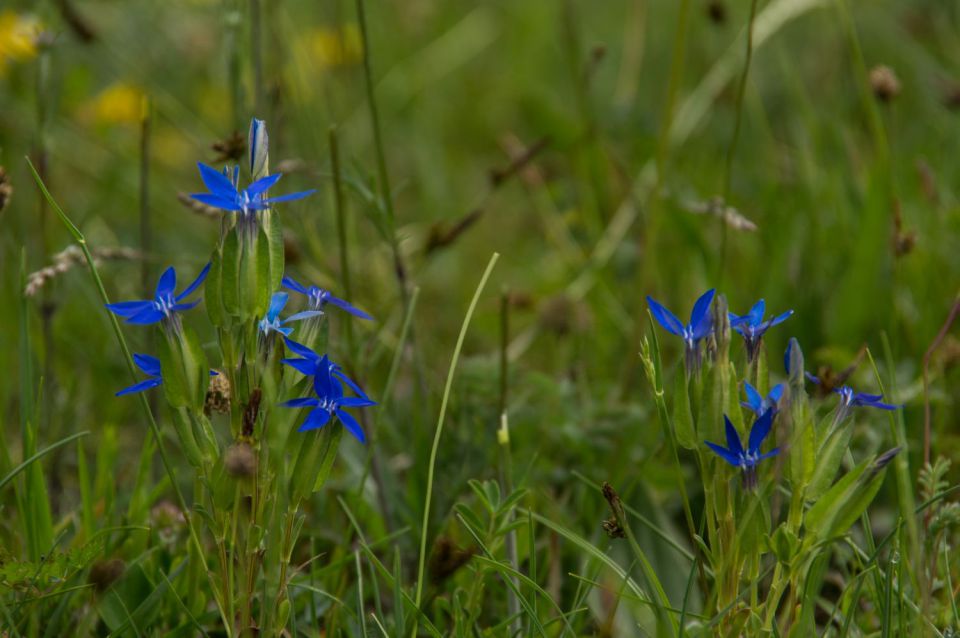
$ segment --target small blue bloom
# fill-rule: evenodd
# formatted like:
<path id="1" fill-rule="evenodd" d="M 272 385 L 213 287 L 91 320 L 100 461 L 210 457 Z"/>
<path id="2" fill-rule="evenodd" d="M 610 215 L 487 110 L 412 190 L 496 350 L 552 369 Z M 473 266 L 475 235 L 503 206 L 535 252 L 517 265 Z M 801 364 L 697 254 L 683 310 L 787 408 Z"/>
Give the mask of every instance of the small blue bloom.
<path id="1" fill-rule="evenodd" d="M 150 378 L 118 391 L 114 396 L 119 396 L 141 392 L 161 385 L 163 380 L 161 374 L 161 365 L 159 359 L 151 355 L 135 353 L 133 357 L 134 362 L 138 368 L 146 374 Z M 219 374 L 211 369 L 210 376 L 214 376 Z"/>
<path id="2" fill-rule="evenodd" d="M 758 353 L 760 343 L 764 334 L 768 329 L 781 323 L 791 316 L 794 311 L 789 310 L 766 321 L 763 320 L 765 309 L 765 301 L 761 298 L 746 315 L 740 316 L 730 313 L 729 315 L 731 327 L 744 337 L 747 350 L 748 360 L 753 361 Z"/>
<path id="3" fill-rule="evenodd" d="M 299 283 L 288 276 L 284 276 L 282 280 L 283 286 L 308 297 L 311 308 L 323 312 L 328 303 L 340 308 L 361 319 L 372 320 L 371 316 L 365 312 L 353 306 L 346 301 L 334 296 L 327 290 L 314 286 L 305 286 Z"/>
<path id="4" fill-rule="evenodd" d="M 176 284 L 176 273 L 174 267 L 169 267 L 161 276 L 157 285 L 154 300 L 147 300 L 131 301 L 106 304 L 107 308 L 117 315 L 125 318 L 127 323 L 145 325 L 151 324 L 173 317 L 175 313 L 190 309 L 198 304 L 199 300 L 189 303 L 180 303 L 198 288 L 208 274 L 210 267 L 209 262 L 193 282 L 179 295 L 174 295 Z"/>
<path id="5" fill-rule="evenodd" d="M 748 382 L 744 380 L 744 387 L 747 398 L 747 402 L 741 402 L 742 406 L 748 408 L 754 412 L 757 417 L 763 416 L 767 411 L 772 410 L 775 414 L 778 409 L 778 405 L 783 393 L 783 385 L 778 383 L 771 389 L 766 398 L 762 397 L 758 391 Z"/>
<path id="6" fill-rule="evenodd" d="M 369 400 L 368 396 L 358 385 L 343 372 L 341 367 L 329 359 L 327 355 L 321 356 L 308 347 L 285 337 L 286 346 L 300 358 L 283 358 L 282 363 L 290 366 L 307 376 L 315 376 L 329 372 L 336 379 L 344 383 L 361 398 Z"/>
<path id="7" fill-rule="evenodd" d="M 239 166 L 234 168 L 232 180 L 227 169 L 222 173 L 213 168 L 202 163 L 198 163 L 201 176 L 210 193 L 191 193 L 192 198 L 210 206 L 227 211 L 247 213 L 266 209 L 276 203 L 301 199 L 316 191 L 311 190 L 288 194 L 270 198 L 264 197 L 266 191 L 277 183 L 283 175 L 279 173 L 258 179 L 243 190 L 239 190 Z"/>
<path id="8" fill-rule="evenodd" d="M 849 386 L 845 385 L 833 391 L 841 396 L 841 406 L 848 409 L 854 407 L 872 407 L 887 410 L 895 410 L 903 406 L 886 403 L 882 401 L 884 395 L 880 394 L 871 394 L 856 392 Z"/>
<path id="9" fill-rule="evenodd" d="M 285 306 L 288 300 L 288 294 L 283 292 L 277 292 L 272 295 L 270 304 L 267 313 L 258 324 L 260 331 L 263 336 L 267 336 L 272 332 L 278 332 L 284 335 L 285 337 L 290 335 L 293 329 L 285 324 L 287 324 L 323 314 L 318 311 L 304 311 L 293 315 L 284 320 L 279 319 L 280 313 Z"/>
<path id="10" fill-rule="evenodd" d="M 750 432 L 747 449 L 743 448 L 741 441 L 734 426 L 726 415 L 724 415 L 726 431 L 727 444 L 726 448 L 708 441 L 706 445 L 719 456 L 731 465 L 740 468 L 743 472 L 744 484 L 747 489 L 753 489 L 756 485 L 756 471 L 755 466 L 761 461 L 779 453 L 779 448 L 775 448 L 761 455 L 760 449 L 764 440 L 770 432 L 773 421 L 774 411 L 768 410 L 755 421 Z"/>
<path id="11" fill-rule="evenodd" d="M 282 403 L 282 406 L 299 408 L 308 407 L 312 408 L 298 430 L 302 432 L 322 428 L 335 415 L 340 421 L 361 443 L 365 443 L 365 436 L 359 422 L 344 408 L 366 407 L 376 403 L 365 397 L 345 397 L 342 386 L 332 372 L 332 364 L 318 370 L 314 376 L 313 387 L 315 396 L 291 399 Z"/>
<path id="12" fill-rule="evenodd" d="M 668 309 L 649 296 L 646 298 L 653 316 L 665 330 L 684 339 L 687 365 L 688 371 L 699 369 L 700 359 L 699 343 L 705 337 L 709 335 L 712 330 L 712 317 L 710 309 L 715 293 L 715 289 L 710 289 L 698 298 L 691 313 L 690 321 L 686 326 Z"/>
<path id="13" fill-rule="evenodd" d="M 133 359 L 138 368 L 146 374 L 150 378 L 123 389 L 117 392 L 115 396 L 121 396 L 129 394 L 141 392 L 158 386 L 162 384 L 161 369 L 159 359 L 150 355 L 142 354 L 134 354 Z"/>

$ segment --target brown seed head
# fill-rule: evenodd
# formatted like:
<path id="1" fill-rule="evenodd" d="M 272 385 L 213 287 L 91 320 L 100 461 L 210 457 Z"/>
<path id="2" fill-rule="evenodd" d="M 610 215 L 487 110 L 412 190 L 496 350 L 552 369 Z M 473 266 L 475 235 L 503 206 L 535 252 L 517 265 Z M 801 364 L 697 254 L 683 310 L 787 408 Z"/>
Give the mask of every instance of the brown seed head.
<path id="1" fill-rule="evenodd" d="M 898 96 L 901 90 L 901 85 L 899 79 L 895 73 L 890 67 L 883 65 L 877 65 L 869 73 L 869 81 L 875 96 L 882 102 L 889 102 L 894 98 Z"/>
<path id="2" fill-rule="evenodd" d="M 209 416 L 213 413 L 228 414 L 230 411 L 231 389 L 229 380 L 222 371 L 215 376 L 211 377 L 206 396 L 204 408 L 204 412 Z"/>
<path id="3" fill-rule="evenodd" d="M 257 468 L 257 459 L 256 454 L 252 447 L 247 443 L 242 441 L 229 447 L 225 453 L 224 460 L 224 466 L 230 476 L 241 478 L 247 478 L 255 475 Z"/>
<path id="4" fill-rule="evenodd" d="M 97 593 L 101 593 L 105 591 L 117 580 L 122 576 L 125 570 L 125 565 L 124 561 L 118 558 L 113 558 L 108 560 L 96 563 L 91 567 L 88 578 L 88 582 L 92 585 Z"/>

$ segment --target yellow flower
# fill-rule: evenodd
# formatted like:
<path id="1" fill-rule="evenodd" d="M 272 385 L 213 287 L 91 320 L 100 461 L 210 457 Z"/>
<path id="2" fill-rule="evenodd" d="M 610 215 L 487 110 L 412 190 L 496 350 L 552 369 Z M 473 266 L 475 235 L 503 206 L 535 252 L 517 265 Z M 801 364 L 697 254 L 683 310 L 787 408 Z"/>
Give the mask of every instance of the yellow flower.
<path id="1" fill-rule="evenodd" d="M 330 68 L 357 64 L 363 60 L 363 45 L 361 32 L 357 24 L 349 23 L 338 29 L 320 27 L 308 36 L 308 46 L 311 54 L 321 68 Z"/>
<path id="2" fill-rule="evenodd" d="M 18 14 L 8 9 L 0 13 L 0 75 L 5 69 L 9 61 L 15 62 L 27 60 L 35 56 L 37 51 L 35 39 L 41 28 L 39 20 L 32 16 Z"/>
<path id="3" fill-rule="evenodd" d="M 92 116 L 98 123 L 139 123 L 143 117 L 145 96 L 142 90 L 134 86 L 121 82 L 117 82 L 110 85 L 88 103 L 84 110 Z"/>

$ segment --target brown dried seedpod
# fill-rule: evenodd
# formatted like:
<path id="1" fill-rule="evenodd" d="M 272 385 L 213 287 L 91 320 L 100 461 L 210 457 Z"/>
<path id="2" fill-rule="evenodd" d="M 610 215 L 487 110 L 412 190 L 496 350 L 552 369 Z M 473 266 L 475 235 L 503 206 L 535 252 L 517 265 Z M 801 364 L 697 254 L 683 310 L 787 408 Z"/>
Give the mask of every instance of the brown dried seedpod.
<path id="1" fill-rule="evenodd" d="M 101 593 L 105 591 L 122 576 L 125 570 L 125 565 L 124 561 L 118 558 L 113 558 L 108 560 L 96 563 L 91 568 L 88 577 L 88 582 L 93 585 L 94 589 L 97 593 Z"/>
<path id="2" fill-rule="evenodd" d="M 13 188 L 9 181 L 9 179 L 4 168 L 0 165 L 0 214 L 5 209 L 9 202 L 13 192 Z"/>
<path id="3" fill-rule="evenodd" d="M 712 22 L 716 24 L 723 24 L 726 22 L 727 14 L 726 6 L 722 0 L 711 0 L 707 3 L 706 10 L 707 15 Z"/>
<path id="4" fill-rule="evenodd" d="M 208 416 L 214 413 L 227 414 L 230 412 L 231 390 L 230 382 L 226 375 L 221 372 L 211 378 L 206 395 L 204 407 L 204 412 Z"/>
<path id="5" fill-rule="evenodd" d="M 456 546 L 450 538 L 441 535 L 437 541 L 430 558 L 428 567 L 431 580 L 436 586 L 445 581 L 465 565 L 477 553 L 475 548 L 464 549 Z"/>
<path id="6" fill-rule="evenodd" d="M 871 69 L 869 73 L 869 81 L 875 96 L 881 101 L 886 103 L 898 96 L 901 90 L 901 85 L 899 79 L 895 73 L 890 67 L 883 65 L 878 65 Z"/>
<path id="7" fill-rule="evenodd" d="M 231 135 L 224 139 L 214 142 L 210 147 L 218 154 L 214 160 L 217 163 L 231 161 L 238 161 L 244 156 L 246 149 L 246 138 L 238 131 L 234 131 Z"/>
<path id="8" fill-rule="evenodd" d="M 229 447 L 226 451 L 224 457 L 224 467 L 229 475 L 240 478 L 247 478 L 255 476 L 257 468 L 257 459 L 256 452 L 247 442 L 241 441 Z"/>

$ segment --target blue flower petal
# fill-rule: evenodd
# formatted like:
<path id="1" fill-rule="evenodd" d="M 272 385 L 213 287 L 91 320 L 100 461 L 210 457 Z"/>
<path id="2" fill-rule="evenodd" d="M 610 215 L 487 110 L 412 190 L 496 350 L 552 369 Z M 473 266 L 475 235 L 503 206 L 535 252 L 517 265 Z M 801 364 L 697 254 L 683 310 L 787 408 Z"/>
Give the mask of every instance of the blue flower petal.
<path id="1" fill-rule="evenodd" d="M 244 190 L 251 199 L 260 194 L 266 191 L 274 185 L 282 176 L 281 172 L 276 174 L 264 177 L 254 182 Z"/>
<path id="2" fill-rule="evenodd" d="M 272 296 L 266 315 L 267 319 L 271 322 L 276 320 L 286 304 L 288 299 L 288 294 L 283 292 L 275 292 Z"/>
<path id="3" fill-rule="evenodd" d="M 243 209 L 237 202 L 235 198 L 229 199 L 212 194 L 200 193 L 190 194 L 191 198 L 212 207 L 228 211 L 239 211 Z"/>
<path id="4" fill-rule="evenodd" d="M 767 410 L 764 414 L 757 419 L 753 425 L 749 437 L 749 454 L 753 455 L 758 453 L 761 446 L 764 440 L 770 432 L 772 426 L 774 415 L 774 410 Z"/>
<path id="5" fill-rule="evenodd" d="M 759 393 L 750 383 L 745 381 L 744 383 L 744 387 L 747 398 L 747 405 L 752 411 L 758 415 L 761 413 L 763 406 L 763 399 Z"/>
<path id="6" fill-rule="evenodd" d="M 706 441 L 706 445 L 729 464 L 735 467 L 740 467 L 740 457 L 723 447 L 712 442 Z"/>
<path id="7" fill-rule="evenodd" d="M 160 376 L 161 372 L 161 367 L 159 359 L 153 356 L 145 354 L 135 353 L 133 357 L 134 362 L 139 369 L 150 376 Z"/>
<path id="8" fill-rule="evenodd" d="M 152 305 L 141 312 L 128 318 L 126 323 L 137 325 L 149 325 L 160 321 L 166 316 L 163 312 L 157 309 Z"/>
<path id="9" fill-rule="evenodd" d="M 320 408 L 316 408 L 310 412 L 307 418 L 304 422 L 297 430 L 301 432 L 322 428 L 330 419 L 330 414 L 326 409 Z"/>
<path id="10" fill-rule="evenodd" d="M 195 279 L 185 290 L 175 297 L 175 301 L 180 301 L 189 296 L 202 284 L 209 272 L 212 264 L 211 263 L 207 263 Z"/>
<path id="11" fill-rule="evenodd" d="M 338 409 L 336 413 L 342 423 L 361 443 L 365 443 L 365 436 L 360 425 L 353 416 L 346 412 Z"/>
<path id="12" fill-rule="evenodd" d="M 752 306 L 745 318 L 751 326 L 757 326 L 762 322 L 765 311 L 765 300 L 762 298 Z"/>
<path id="13" fill-rule="evenodd" d="M 327 300 L 331 304 L 348 312 L 353 315 L 366 320 L 372 320 L 374 317 L 359 309 L 342 299 L 330 295 Z"/>
<path id="14" fill-rule="evenodd" d="M 647 296 L 646 298 L 651 312 L 656 320 L 664 329 L 673 334 L 682 337 L 684 332 L 684 327 L 682 323 L 674 314 L 651 297 Z"/>
<path id="15" fill-rule="evenodd" d="M 314 360 L 318 360 L 322 357 L 308 347 L 291 339 L 285 339 L 285 342 L 288 348 L 294 353 L 306 359 Z"/>
<path id="16" fill-rule="evenodd" d="M 298 408 L 316 406 L 319 404 L 319 399 L 312 397 L 303 397 L 301 398 L 294 398 L 280 403 L 281 406 Z"/>
<path id="17" fill-rule="evenodd" d="M 286 358 L 281 360 L 282 363 L 292 367 L 306 376 L 311 376 L 317 372 L 316 365 L 316 360 L 305 359 L 301 358 Z"/>
<path id="18" fill-rule="evenodd" d="M 294 322 L 322 315 L 322 311 L 308 310 L 307 311 L 303 311 L 290 316 L 285 319 L 285 323 L 290 322 Z"/>
<path id="19" fill-rule="evenodd" d="M 738 434 L 734 426 L 728 417 L 724 414 L 725 426 L 725 430 L 727 441 L 727 447 L 731 453 L 739 457 L 743 455 L 744 451 Z"/>
<path id="20" fill-rule="evenodd" d="M 155 294 L 157 299 L 165 298 L 173 294 L 176 287 L 176 274 L 175 269 L 171 266 L 166 269 L 162 274 L 157 285 Z"/>
<path id="21" fill-rule="evenodd" d="M 309 292 L 306 287 L 302 285 L 288 276 L 284 276 L 282 279 L 282 285 L 285 287 L 301 294 L 307 295 Z"/>
<path id="22" fill-rule="evenodd" d="M 336 377 L 348 385 L 349 388 L 359 396 L 365 399 L 369 399 L 366 394 L 358 385 L 358 384 L 348 377 L 341 371 L 338 369 L 332 372 Z M 371 403 L 371 405 L 375 403 Z"/>
<path id="23" fill-rule="evenodd" d="M 122 396 L 134 393 L 145 391 L 145 390 L 159 386 L 162 382 L 162 378 L 151 378 L 138 383 L 118 391 L 114 396 Z"/>
<path id="24" fill-rule="evenodd" d="M 311 190 L 300 192 L 283 195 L 262 200 L 263 205 L 271 205 L 277 203 L 296 200 L 304 198 L 314 193 L 316 189 L 311 189 Z"/>
<path id="25" fill-rule="evenodd" d="M 231 199 L 235 198 L 236 194 L 236 190 L 231 182 L 224 174 L 209 166 L 198 162 L 198 166 L 203 182 L 211 193 L 222 198 Z"/>
<path id="26" fill-rule="evenodd" d="M 153 301 L 129 301 L 106 304 L 106 307 L 115 314 L 121 317 L 128 318 L 138 314 L 148 308 L 153 308 Z"/>
<path id="27" fill-rule="evenodd" d="M 710 331 L 712 327 L 712 316 L 710 308 L 715 295 L 715 289 L 710 289 L 698 298 L 691 313 L 690 322 L 689 326 L 692 332 L 693 338 L 699 340 L 706 336 Z"/>
<path id="28" fill-rule="evenodd" d="M 767 327 L 772 327 L 780 324 L 793 315 L 794 311 L 793 310 L 789 310 L 769 320 Z"/>
<path id="29" fill-rule="evenodd" d="M 784 387 L 782 383 L 778 383 L 771 389 L 768 395 L 768 401 L 772 404 L 778 404 L 782 396 Z"/>

